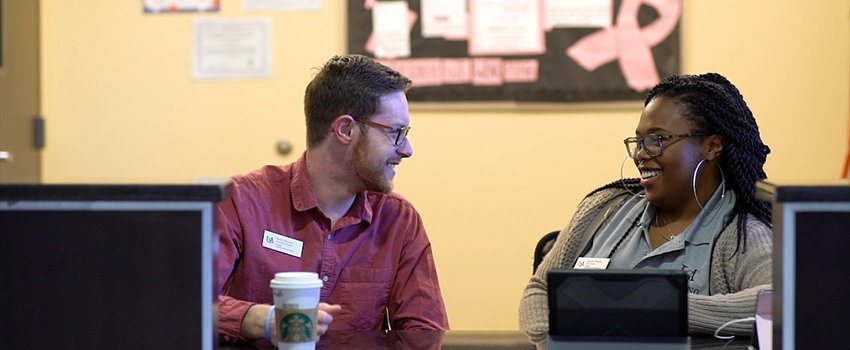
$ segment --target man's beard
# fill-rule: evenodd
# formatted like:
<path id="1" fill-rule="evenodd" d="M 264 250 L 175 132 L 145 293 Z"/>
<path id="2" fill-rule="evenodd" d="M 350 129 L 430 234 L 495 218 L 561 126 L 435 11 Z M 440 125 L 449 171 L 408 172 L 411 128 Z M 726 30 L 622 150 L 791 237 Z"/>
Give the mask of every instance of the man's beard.
<path id="1" fill-rule="evenodd" d="M 370 156 L 368 142 L 364 139 L 359 139 L 353 147 L 352 166 L 357 177 L 362 183 L 367 191 L 371 191 L 385 193 L 390 193 L 393 188 L 392 182 L 386 179 L 384 174 L 385 162 L 378 162 Z"/>

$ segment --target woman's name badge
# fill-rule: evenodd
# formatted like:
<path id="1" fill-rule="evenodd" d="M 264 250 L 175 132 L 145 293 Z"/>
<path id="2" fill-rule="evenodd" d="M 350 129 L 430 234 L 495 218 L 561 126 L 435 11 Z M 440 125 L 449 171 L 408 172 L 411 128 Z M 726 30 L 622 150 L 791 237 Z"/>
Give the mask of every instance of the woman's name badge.
<path id="1" fill-rule="evenodd" d="M 606 269 L 611 259 L 605 258 L 594 258 L 580 257 L 575 264 L 574 269 Z"/>

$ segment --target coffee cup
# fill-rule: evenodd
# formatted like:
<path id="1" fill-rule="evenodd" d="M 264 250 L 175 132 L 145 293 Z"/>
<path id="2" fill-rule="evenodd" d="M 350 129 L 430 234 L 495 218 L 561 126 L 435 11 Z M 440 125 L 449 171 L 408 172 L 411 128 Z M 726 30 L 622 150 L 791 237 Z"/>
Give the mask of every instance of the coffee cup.
<path id="1" fill-rule="evenodd" d="M 314 350 L 318 336 L 317 331 L 317 320 L 320 291 L 323 284 L 317 273 L 307 272 L 279 272 L 270 283 L 274 297 L 274 322 L 271 326 L 277 331 L 277 345 L 280 350 Z"/>

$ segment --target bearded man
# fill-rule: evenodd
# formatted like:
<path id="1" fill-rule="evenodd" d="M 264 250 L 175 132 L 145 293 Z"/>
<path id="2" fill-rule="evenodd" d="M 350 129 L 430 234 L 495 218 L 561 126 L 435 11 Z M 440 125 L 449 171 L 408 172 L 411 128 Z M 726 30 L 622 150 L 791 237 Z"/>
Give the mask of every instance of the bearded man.
<path id="1" fill-rule="evenodd" d="M 411 82 L 407 77 L 363 55 L 334 56 L 322 67 L 306 88 L 305 103 L 308 148 L 299 159 L 289 165 L 269 165 L 249 173 L 233 176 L 234 192 L 231 198 L 219 204 L 217 216 L 221 228 L 218 277 L 219 285 L 219 334 L 221 342 L 249 342 L 269 340 L 268 327 L 273 311 L 273 298 L 269 282 L 277 272 L 294 271 L 316 272 L 324 282 L 320 294 L 318 334 L 331 330 L 379 330 L 383 328 L 445 330 L 449 326 L 429 240 L 420 217 L 410 202 L 392 191 L 395 172 L 402 159 L 412 156 L 413 148 L 408 137 L 410 117 L 406 94 Z"/>

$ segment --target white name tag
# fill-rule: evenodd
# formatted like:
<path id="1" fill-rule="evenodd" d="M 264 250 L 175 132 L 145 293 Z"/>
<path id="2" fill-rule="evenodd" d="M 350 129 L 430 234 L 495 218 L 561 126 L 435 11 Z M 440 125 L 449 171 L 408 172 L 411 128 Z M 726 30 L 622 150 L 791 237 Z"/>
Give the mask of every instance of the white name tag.
<path id="1" fill-rule="evenodd" d="M 575 264 L 574 269 L 606 269 L 611 259 L 605 258 L 592 258 L 580 257 Z"/>
<path id="2" fill-rule="evenodd" d="M 270 249 L 296 257 L 301 258 L 303 246 L 303 242 L 295 239 L 278 234 L 268 230 L 264 230 L 263 247 Z"/>

